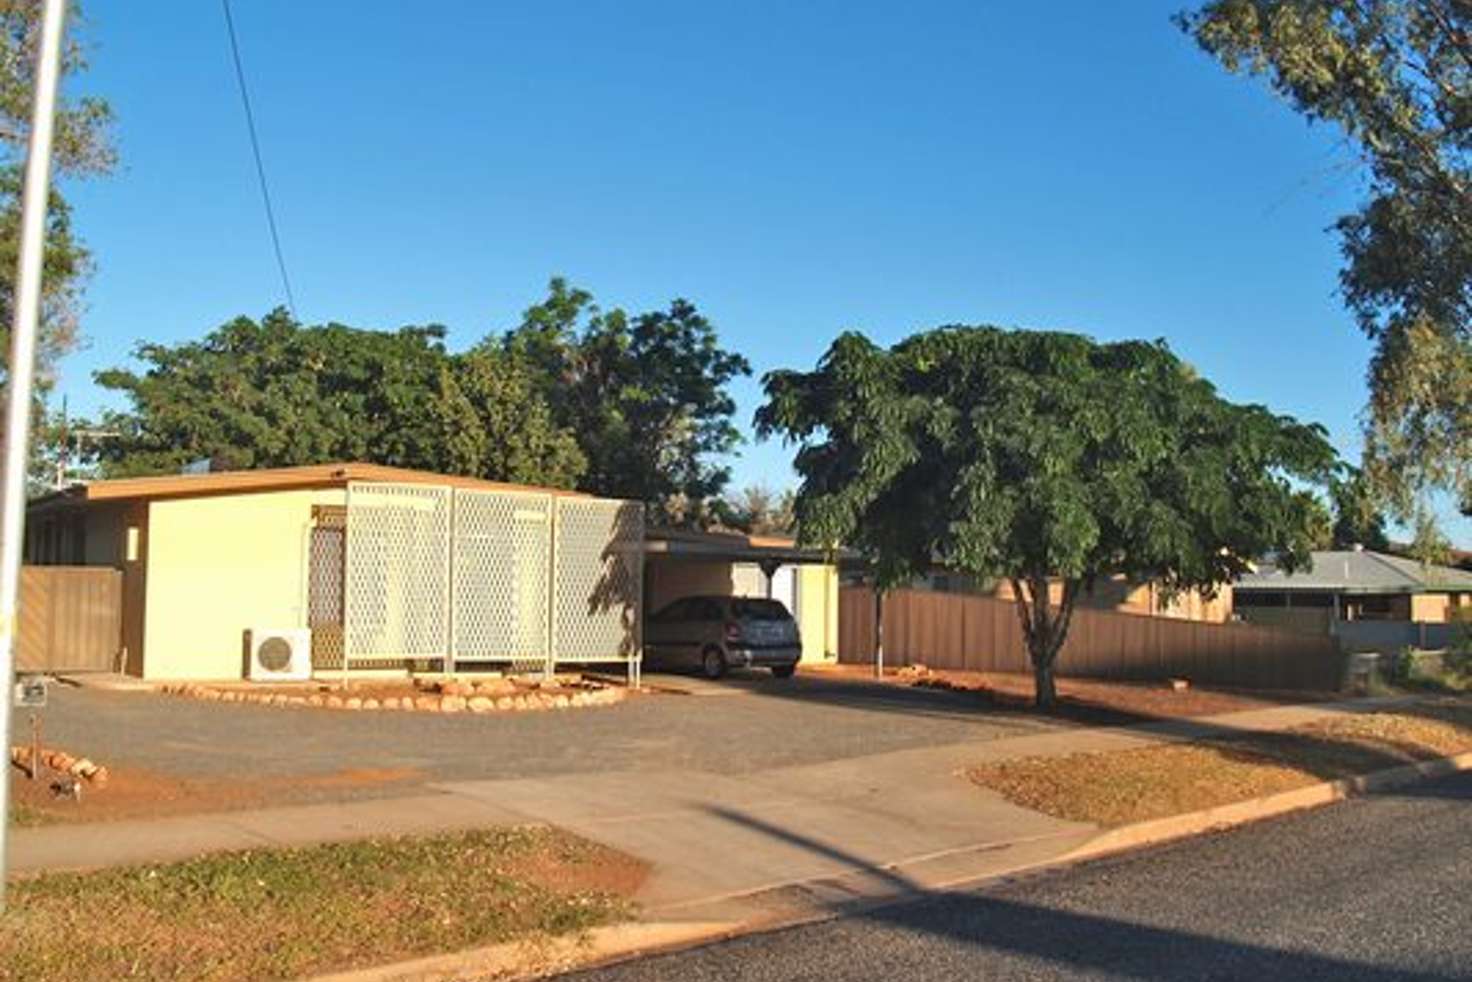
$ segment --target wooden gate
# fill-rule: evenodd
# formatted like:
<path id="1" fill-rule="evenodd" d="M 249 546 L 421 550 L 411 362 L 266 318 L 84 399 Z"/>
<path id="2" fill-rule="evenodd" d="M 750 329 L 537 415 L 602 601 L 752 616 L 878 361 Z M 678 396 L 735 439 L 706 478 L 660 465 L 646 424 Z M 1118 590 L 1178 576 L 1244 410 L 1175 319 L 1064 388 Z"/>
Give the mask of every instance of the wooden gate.
<path id="1" fill-rule="evenodd" d="M 117 672 L 121 640 L 122 572 L 104 567 L 50 566 L 24 566 L 20 578 L 17 645 L 17 670 L 27 672 Z"/>

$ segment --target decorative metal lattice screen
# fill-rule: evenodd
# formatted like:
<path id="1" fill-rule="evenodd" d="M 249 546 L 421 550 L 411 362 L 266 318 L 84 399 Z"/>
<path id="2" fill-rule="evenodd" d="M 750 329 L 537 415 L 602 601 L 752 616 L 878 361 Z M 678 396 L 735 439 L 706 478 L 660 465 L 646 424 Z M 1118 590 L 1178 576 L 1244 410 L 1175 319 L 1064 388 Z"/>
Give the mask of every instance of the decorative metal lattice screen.
<path id="1" fill-rule="evenodd" d="M 549 495 L 457 489 L 454 496 L 453 571 L 453 657 L 455 661 L 505 661 L 517 668 L 544 666 L 550 651 L 550 600 L 553 500 Z"/>
<path id="2" fill-rule="evenodd" d="M 553 556 L 554 613 L 552 647 L 555 660 L 569 662 L 630 661 L 640 654 L 644 520 L 642 504 L 628 502 L 577 498 L 557 498 Z"/>
<path id="3" fill-rule="evenodd" d="M 345 577 L 344 662 L 379 659 L 444 658 L 449 649 L 450 605 L 450 542 L 452 499 L 450 488 L 411 484 L 353 483 L 349 485 Z"/>
<path id="4" fill-rule="evenodd" d="M 335 526 L 320 524 L 310 530 L 309 550 L 308 627 L 312 629 L 311 660 L 314 669 L 338 669 L 342 667 L 343 637 L 344 555 L 346 531 L 345 523 Z"/>

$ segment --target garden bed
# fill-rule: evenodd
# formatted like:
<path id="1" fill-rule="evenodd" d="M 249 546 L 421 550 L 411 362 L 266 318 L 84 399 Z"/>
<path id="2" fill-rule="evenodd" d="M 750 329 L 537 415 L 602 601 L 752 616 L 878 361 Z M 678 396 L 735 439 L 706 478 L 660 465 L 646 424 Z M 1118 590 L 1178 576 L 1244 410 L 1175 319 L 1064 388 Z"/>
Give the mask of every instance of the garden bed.
<path id="1" fill-rule="evenodd" d="M 159 686 L 162 693 L 207 701 L 254 704 L 286 708 L 443 713 L 483 713 L 536 711 L 609 706 L 621 701 L 628 690 L 577 674 L 560 674 L 548 679 L 530 676 L 506 676 L 486 674 L 472 677 L 334 682 L 321 681 L 275 684 L 236 683 L 222 684 L 172 683 Z"/>

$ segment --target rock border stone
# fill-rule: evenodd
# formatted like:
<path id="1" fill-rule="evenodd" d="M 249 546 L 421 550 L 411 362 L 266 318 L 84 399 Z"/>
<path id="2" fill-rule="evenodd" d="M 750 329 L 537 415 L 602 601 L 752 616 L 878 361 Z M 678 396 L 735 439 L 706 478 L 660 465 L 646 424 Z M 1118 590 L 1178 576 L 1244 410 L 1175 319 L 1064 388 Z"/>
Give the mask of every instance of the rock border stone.
<path id="1" fill-rule="evenodd" d="M 607 707 L 623 702 L 626 689 L 583 682 L 574 687 L 561 686 L 545 688 L 525 686 L 503 679 L 494 685 L 465 680 L 449 680 L 437 683 L 435 691 L 427 691 L 412 684 L 402 696 L 363 696 L 354 694 L 352 689 L 320 689 L 296 695 L 279 692 L 254 692 L 244 688 L 216 686 L 196 683 L 164 683 L 157 688 L 160 693 L 211 702 L 237 703 L 285 708 L 302 708 L 378 712 L 387 711 L 478 715 Z"/>
<path id="2" fill-rule="evenodd" d="M 105 786 L 109 776 L 107 768 L 97 764 L 85 757 L 78 757 L 59 749 L 42 747 L 39 754 L 41 763 L 52 770 L 79 780 L 84 780 L 95 787 Z M 11 764 L 30 770 L 31 766 L 32 747 L 24 745 L 13 745 L 10 751 Z"/>

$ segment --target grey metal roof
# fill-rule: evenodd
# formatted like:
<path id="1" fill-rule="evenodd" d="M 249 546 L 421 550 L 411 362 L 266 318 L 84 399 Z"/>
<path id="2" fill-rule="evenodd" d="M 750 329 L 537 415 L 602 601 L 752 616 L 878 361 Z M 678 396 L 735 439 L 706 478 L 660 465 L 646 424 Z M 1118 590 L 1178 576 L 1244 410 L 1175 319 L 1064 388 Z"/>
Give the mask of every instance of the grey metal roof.
<path id="1" fill-rule="evenodd" d="M 1355 593 L 1411 593 L 1472 591 L 1472 573 L 1448 567 L 1423 564 L 1419 561 L 1365 550 L 1314 551 L 1312 568 L 1287 574 L 1270 561 L 1262 564 L 1256 572 L 1243 576 L 1234 586 L 1235 590 L 1296 591 Z"/>

